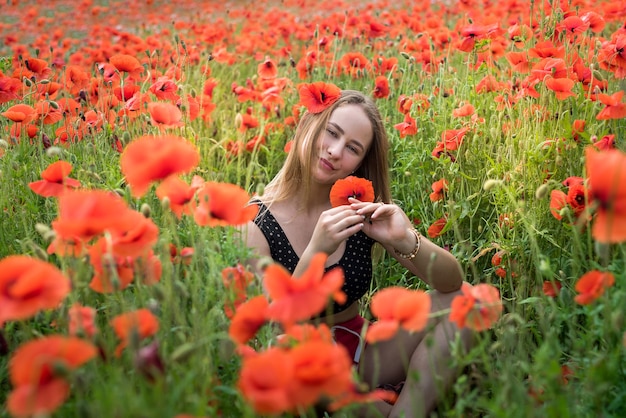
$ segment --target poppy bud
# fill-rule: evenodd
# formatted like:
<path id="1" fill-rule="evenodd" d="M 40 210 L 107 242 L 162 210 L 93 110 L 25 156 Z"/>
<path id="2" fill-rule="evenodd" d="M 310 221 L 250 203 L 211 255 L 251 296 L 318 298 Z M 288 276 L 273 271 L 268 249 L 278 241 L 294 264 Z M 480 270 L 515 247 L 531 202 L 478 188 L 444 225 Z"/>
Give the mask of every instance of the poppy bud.
<path id="1" fill-rule="evenodd" d="M 51 82 L 47 79 L 43 79 L 39 81 L 39 84 L 45 85 L 50 83 Z"/>
<path id="2" fill-rule="evenodd" d="M 241 126 L 243 123 L 243 118 L 241 114 L 239 113 L 238 112 L 235 118 L 235 125 L 237 128 Z"/>
<path id="3" fill-rule="evenodd" d="M 49 101 L 49 103 L 50 107 L 56 110 L 57 109 L 59 109 L 59 106 L 57 102 L 53 101 Z"/>
<path id="4" fill-rule="evenodd" d="M 34 254 L 35 257 L 43 261 L 47 261 L 48 259 L 48 255 L 45 250 L 44 250 L 32 241 L 28 241 L 28 245 Z"/>
<path id="5" fill-rule="evenodd" d="M 595 252 L 600 259 L 604 260 L 608 260 L 610 253 L 610 245 L 606 243 L 602 243 L 598 241 L 594 241 L 594 248 Z"/>
<path id="6" fill-rule="evenodd" d="M 52 146 L 46 149 L 46 155 L 49 157 L 54 157 L 62 155 L 63 151 L 61 148 L 54 146 Z"/>
<path id="7" fill-rule="evenodd" d="M 161 201 L 161 206 L 164 211 L 168 211 L 170 209 L 171 203 L 169 197 L 165 196 Z"/>
<path id="8" fill-rule="evenodd" d="M 263 183 L 258 183 L 256 187 L 256 192 L 254 192 L 258 195 L 263 195 L 265 187 L 265 184 Z"/>
<path id="9" fill-rule="evenodd" d="M 166 294 L 164 290 L 160 285 L 156 284 L 151 286 L 152 291 L 154 296 L 158 301 L 162 301 L 166 299 Z"/>
<path id="10" fill-rule="evenodd" d="M 611 323 L 614 328 L 614 329 L 619 330 L 623 329 L 624 321 L 624 316 L 623 312 L 619 310 L 616 310 L 611 313 Z"/>
<path id="11" fill-rule="evenodd" d="M 549 190 L 549 186 L 546 184 L 541 184 L 536 190 L 535 195 L 536 199 L 543 199 L 547 194 Z"/>
<path id="12" fill-rule="evenodd" d="M 33 84 L 31 80 L 26 77 L 24 77 L 23 80 L 24 84 L 28 87 L 32 87 Z"/>
<path id="13" fill-rule="evenodd" d="M 267 257 L 260 257 L 257 263 L 259 270 L 262 271 L 269 266 L 275 263 L 273 259 L 269 257 L 265 256 Z"/>
<path id="14" fill-rule="evenodd" d="M 151 208 L 149 204 L 145 203 L 144 202 L 141 206 L 140 211 L 145 218 L 150 218 L 151 214 Z"/>
<path id="15" fill-rule="evenodd" d="M 53 230 L 47 225 L 41 223 L 37 223 L 35 227 L 35 228 L 39 234 L 43 237 L 46 242 L 49 242 L 53 240 L 56 235 L 55 231 Z"/>
<path id="16" fill-rule="evenodd" d="M 549 260 L 545 258 L 544 258 L 540 260 L 538 267 L 540 272 L 546 277 L 552 277 L 553 273 Z"/>
<path id="17" fill-rule="evenodd" d="M 191 355 L 195 353 L 201 345 L 199 344 L 185 343 L 175 349 L 170 358 L 172 362 L 178 363 L 182 363 L 189 359 Z"/>
<path id="18" fill-rule="evenodd" d="M 488 191 L 489 191 L 502 184 L 503 182 L 500 180 L 493 179 L 489 179 L 485 181 L 483 185 L 483 190 Z"/>
<path id="19" fill-rule="evenodd" d="M 155 299 L 151 298 L 147 301 L 146 305 L 147 309 L 152 313 L 156 315 L 160 314 L 160 306 L 159 302 Z"/>
<path id="20" fill-rule="evenodd" d="M 400 52 L 400 55 L 404 58 L 408 60 L 410 57 L 410 55 L 408 53 L 404 52 Z"/>
<path id="21" fill-rule="evenodd" d="M 182 299 L 188 299 L 190 295 L 189 296 L 189 292 L 186 287 L 183 283 L 179 281 L 175 281 L 174 284 L 174 288 L 176 292 L 176 293 L 180 295 Z"/>

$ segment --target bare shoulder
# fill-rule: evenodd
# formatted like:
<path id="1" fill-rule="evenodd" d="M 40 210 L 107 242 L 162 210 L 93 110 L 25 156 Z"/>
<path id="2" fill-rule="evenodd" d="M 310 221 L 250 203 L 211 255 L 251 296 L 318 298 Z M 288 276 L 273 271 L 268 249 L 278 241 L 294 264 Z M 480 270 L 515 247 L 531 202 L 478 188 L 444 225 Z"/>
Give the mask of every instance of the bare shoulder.
<path id="1" fill-rule="evenodd" d="M 255 250 L 259 256 L 269 256 L 270 252 L 269 245 L 263 233 L 257 224 L 251 221 L 242 227 L 242 236 L 244 237 L 246 246 Z"/>

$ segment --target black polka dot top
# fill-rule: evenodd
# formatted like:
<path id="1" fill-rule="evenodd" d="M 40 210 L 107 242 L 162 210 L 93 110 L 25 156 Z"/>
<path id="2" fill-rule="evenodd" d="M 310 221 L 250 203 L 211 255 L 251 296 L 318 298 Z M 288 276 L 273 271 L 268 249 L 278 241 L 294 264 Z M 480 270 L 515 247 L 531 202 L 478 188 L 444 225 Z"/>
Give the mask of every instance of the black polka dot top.
<path id="1" fill-rule="evenodd" d="M 333 301 L 332 312 L 337 313 L 345 309 L 358 300 L 369 290 L 372 278 L 372 268 L 371 249 L 375 241 L 360 231 L 358 233 L 348 238 L 344 254 L 338 263 L 326 268 L 326 272 L 336 267 L 342 267 L 344 271 L 344 283 L 342 289 L 348 299 L 342 306 Z M 292 274 L 300 261 L 282 228 L 266 206 L 259 201 L 255 201 L 259 206 L 259 210 L 254 222 L 260 229 L 268 242 L 272 259 L 285 267 Z"/>

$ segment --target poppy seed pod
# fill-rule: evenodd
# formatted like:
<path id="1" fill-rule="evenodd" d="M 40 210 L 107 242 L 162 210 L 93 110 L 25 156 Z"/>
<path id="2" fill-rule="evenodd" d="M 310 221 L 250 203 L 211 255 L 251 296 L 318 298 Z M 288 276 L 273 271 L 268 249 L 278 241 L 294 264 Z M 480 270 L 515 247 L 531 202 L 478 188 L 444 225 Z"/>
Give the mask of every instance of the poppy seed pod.
<path id="1" fill-rule="evenodd" d="M 549 190 L 549 186 L 546 184 L 541 184 L 536 190 L 535 195 L 536 199 L 542 199 L 547 195 Z"/>

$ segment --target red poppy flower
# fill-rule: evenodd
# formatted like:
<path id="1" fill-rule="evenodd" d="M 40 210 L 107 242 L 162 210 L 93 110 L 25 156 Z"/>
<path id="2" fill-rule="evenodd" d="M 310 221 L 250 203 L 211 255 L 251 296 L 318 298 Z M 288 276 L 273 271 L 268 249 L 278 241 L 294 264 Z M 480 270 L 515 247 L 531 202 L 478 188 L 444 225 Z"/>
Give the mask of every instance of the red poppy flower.
<path id="1" fill-rule="evenodd" d="M 581 19 L 588 24 L 592 32 L 597 33 L 601 32 L 604 28 L 606 23 L 603 17 L 597 13 L 592 11 L 588 11 L 580 16 Z"/>
<path id="2" fill-rule="evenodd" d="M 259 295 L 248 300 L 237 307 L 235 314 L 232 319 L 229 329 L 229 336 L 236 344 L 246 344 L 268 320 L 267 315 L 268 302 L 265 296 Z"/>
<path id="3" fill-rule="evenodd" d="M 184 126 L 182 119 L 182 113 L 176 105 L 168 102 L 152 102 L 148 104 L 148 111 L 151 117 L 151 120 L 153 124 L 161 129 L 171 128 Z"/>
<path id="4" fill-rule="evenodd" d="M 63 273 L 54 266 L 46 262 L 26 256 L 18 255 L 13 255 L 0 260 L 0 329 L 6 321 L 28 319 L 42 310 L 57 308 L 70 291 L 70 281 Z"/>
<path id="5" fill-rule="evenodd" d="M 567 17 L 557 24 L 555 28 L 557 32 L 561 32 L 565 33 L 568 39 L 573 39 L 578 36 L 583 34 L 590 26 L 589 22 L 584 20 L 581 17 L 574 15 Z"/>
<path id="6" fill-rule="evenodd" d="M 14 122 L 23 123 L 27 123 L 35 119 L 36 115 L 36 110 L 32 107 L 28 105 L 24 104 L 17 104 L 10 107 L 4 112 L 0 114 Z"/>
<path id="7" fill-rule="evenodd" d="M 431 187 L 432 191 L 432 192 L 429 197 L 432 202 L 438 201 L 443 199 L 444 195 L 444 193 L 447 189 L 448 184 L 446 180 L 445 179 L 441 179 L 432 183 Z"/>
<path id="8" fill-rule="evenodd" d="M 306 408 L 315 404 L 319 399 L 336 397 L 350 390 L 353 384 L 352 379 L 352 360 L 345 347 L 331 342 L 316 340 L 296 345 L 290 352 L 294 367 L 293 383 L 290 389 L 291 394 L 290 398 L 294 408 Z"/>
<path id="9" fill-rule="evenodd" d="M 52 106 L 49 101 L 38 101 L 35 106 L 36 116 L 37 120 L 41 121 L 45 125 L 50 125 L 55 123 L 59 121 L 63 118 L 63 114 L 59 106 Z"/>
<path id="10" fill-rule="evenodd" d="M 332 83 L 318 82 L 308 84 L 306 83 L 302 83 L 298 85 L 299 99 L 299 104 L 305 106 L 309 112 L 314 114 L 319 113 L 331 106 L 341 97 L 341 89 Z"/>
<path id="11" fill-rule="evenodd" d="M 183 214 L 192 214 L 192 209 L 191 204 L 197 190 L 204 184 L 204 180 L 199 176 L 194 176 L 190 185 L 183 180 L 176 176 L 169 176 L 156 188 L 156 195 L 162 200 L 166 198 L 169 200 L 169 207 L 174 214 L 180 219 Z"/>
<path id="12" fill-rule="evenodd" d="M 10 101 L 15 100 L 19 98 L 19 93 L 22 86 L 21 81 L 15 78 L 11 77 L 6 77 L 0 74 L 0 104 L 6 103 Z"/>
<path id="13" fill-rule="evenodd" d="M 601 296 L 603 295 L 606 289 L 613 286 L 615 282 L 615 279 L 612 273 L 608 272 L 604 272 L 596 270 L 592 270 L 581 276 L 575 285 L 575 289 L 579 294 L 573 299 L 578 303 L 582 305 L 591 304 Z"/>
<path id="14" fill-rule="evenodd" d="M 109 57 L 109 63 L 113 65 L 118 71 L 130 73 L 135 72 L 140 72 L 144 69 L 138 59 L 133 56 L 126 54 L 117 54 Z"/>
<path id="15" fill-rule="evenodd" d="M 398 130 L 401 138 L 403 138 L 407 136 L 414 135 L 418 132 L 418 128 L 416 124 L 416 120 L 412 117 L 411 117 L 409 113 L 406 113 L 403 122 L 394 125 L 394 128 Z"/>
<path id="16" fill-rule="evenodd" d="M 382 75 L 378 75 L 375 80 L 375 86 L 373 92 L 373 96 L 378 99 L 384 98 L 388 97 L 390 93 L 389 82 L 386 76 Z"/>
<path id="17" fill-rule="evenodd" d="M 624 95 L 624 90 L 621 90 L 611 95 L 600 93 L 597 96 L 598 100 L 606 106 L 597 114 L 596 119 L 599 120 L 620 119 L 626 117 L 626 103 L 622 102 L 622 98 Z"/>
<path id="18" fill-rule="evenodd" d="M 567 195 L 563 191 L 559 190 L 552 190 L 550 196 L 550 212 L 557 220 L 561 220 L 563 216 L 559 213 L 563 208 L 567 206 Z"/>
<path id="19" fill-rule="evenodd" d="M 70 385 L 57 370 L 74 370 L 93 358 L 97 355 L 97 348 L 90 343 L 78 338 L 53 335 L 24 343 L 18 348 L 9 361 L 9 370 L 10 378 L 14 388 L 7 398 L 7 410 L 14 416 L 18 417 L 50 415 L 69 397 Z"/>
<path id="20" fill-rule="evenodd" d="M 177 94 L 178 87 L 173 80 L 166 76 L 161 76 L 150 86 L 149 91 L 155 95 L 158 99 L 163 100 L 177 101 L 179 98 Z"/>
<path id="21" fill-rule="evenodd" d="M 251 404 L 258 415 L 279 414 L 290 411 L 293 406 L 291 399 L 291 388 L 293 384 L 294 368 L 292 356 L 287 351 L 277 348 L 271 348 L 263 352 L 243 358 L 237 386 L 246 400 Z"/>
<path id="22" fill-rule="evenodd" d="M 371 301 L 371 308 L 372 314 L 378 318 L 367 330 L 366 340 L 370 343 L 387 340 L 393 337 L 400 327 L 410 332 L 417 332 L 422 330 L 426 327 L 429 317 L 431 305 L 431 301 L 430 297 L 426 292 L 418 290 L 410 290 L 400 287 L 394 287 L 385 288 L 375 293 Z"/>
<path id="23" fill-rule="evenodd" d="M 132 212 L 128 207 L 125 201 L 117 194 L 100 190 L 67 190 L 58 199 L 59 211 L 57 219 L 52 222 L 52 227 L 61 238 L 68 240 L 79 240 L 86 241 L 106 231 L 120 230 L 124 231 L 130 229 L 134 225 L 135 219 L 126 215 Z"/>
<path id="24" fill-rule="evenodd" d="M 324 265 L 328 256 L 321 252 L 312 258 L 306 271 L 298 278 L 293 277 L 288 271 L 278 264 L 272 264 L 265 269 L 263 279 L 266 290 L 272 302 L 268 308 L 267 314 L 270 319 L 281 322 L 286 328 L 292 324 L 309 318 L 322 312 L 327 305 L 331 298 L 340 303 L 345 302 L 346 295 L 341 290 L 344 280 L 343 269 L 335 268 L 325 273 Z"/>
<path id="25" fill-rule="evenodd" d="M 121 341 L 116 348 L 115 355 L 119 357 L 122 351 L 129 343 L 135 334 L 140 340 L 155 335 L 159 328 L 159 323 L 157 318 L 147 309 L 140 309 L 138 310 L 129 312 L 118 315 L 113 318 L 110 323 L 113 328 L 116 335 Z"/>
<path id="26" fill-rule="evenodd" d="M 197 191 L 197 199 L 193 203 L 193 208 L 194 218 L 197 224 L 203 226 L 215 226 L 242 225 L 252 220 L 258 212 L 258 205 L 249 203 L 250 196 L 245 190 L 235 184 L 212 182 L 207 182 Z"/>
<path id="27" fill-rule="evenodd" d="M 443 217 L 433 222 L 429 228 L 428 227 L 427 233 L 430 238 L 435 238 L 441 235 L 441 234 L 443 230 L 447 224 L 447 217 L 444 215 Z"/>
<path id="28" fill-rule="evenodd" d="M 254 275 L 252 272 L 248 271 L 239 263 L 236 267 L 227 267 L 222 270 L 222 281 L 229 294 L 228 297 L 229 301 L 226 302 L 225 310 L 228 317 L 232 317 L 234 310 L 247 299 L 247 288 L 254 279 Z"/>
<path id="29" fill-rule="evenodd" d="M 555 95 L 558 100 L 563 100 L 569 97 L 576 96 L 576 93 L 571 91 L 576 83 L 575 81 L 568 78 L 559 78 L 547 77 L 544 82 L 547 88 L 554 91 Z"/>
<path id="30" fill-rule="evenodd" d="M 82 336 L 93 337 L 97 332 L 97 328 L 95 323 L 96 311 L 94 308 L 80 305 L 76 303 L 68 310 L 69 322 L 68 330 L 70 335 L 75 336 Z"/>
<path id="31" fill-rule="evenodd" d="M 475 109 L 473 105 L 469 103 L 465 103 L 452 111 L 452 116 L 455 117 L 464 117 L 473 115 L 475 113 Z"/>
<path id="32" fill-rule="evenodd" d="M 239 132 L 246 132 L 247 130 L 255 128 L 259 126 L 259 120 L 252 115 L 245 113 L 237 116 L 238 123 L 237 124 Z"/>
<path id="33" fill-rule="evenodd" d="M 92 290 L 99 293 L 111 293 L 125 289 L 131 284 L 134 278 L 133 258 L 129 257 L 114 256 L 108 252 L 108 247 L 106 239 L 102 238 L 89 248 L 89 253 L 90 257 L 89 261 L 92 266 L 94 271 L 94 275 L 89 285 Z"/>
<path id="34" fill-rule="evenodd" d="M 593 144 L 595 148 L 601 151 L 615 149 L 615 136 L 614 134 L 610 134 L 608 135 L 604 135 L 601 139 L 594 142 Z"/>
<path id="35" fill-rule="evenodd" d="M 68 176 L 72 169 L 72 165 L 65 161 L 58 161 L 50 164 L 41 174 L 42 180 L 29 183 L 29 188 L 38 195 L 45 197 L 57 197 L 68 187 L 76 188 L 82 184 L 77 180 L 73 179 Z"/>
<path id="36" fill-rule="evenodd" d="M 165 179 L 171 175 L 189 172 L 196 167 L 200 159 L 198 151 L 195 146 L 182 137 L 164 135 L 166 136 L 143 136 L 130 143 L 125 149 L 121 157 L 120 163 L 122 171 L 131 188 L 133 196 L 140 197 L 146 192 L 151 183 Z"/>
<path id="37" fill-rule="evenodd" d="M 583 182 L 578 184 L 573 184 L 568 188 L 568 192 L 566 198 L 567 202 L 573 210 L 575 216 L 577 217 L 581 215 L 585 210 L 587 201 L 587 190 Z"/>
<path id="38" fill-rule="evenodd" d="M 556 297 L 559 293 L 562 286 L 561 282 L 557 281 L 551 282 L 553 281 L 544 281 L 542 288 L 544 295 L 548 296 L 549 297 Z"/>
<path id="39" fill-rule="evenodd" d="M 353 198 L 365 202 L 373 202 L 375 198 L 375 195 L 372 182 L 366 179 L 354 176 L 349 176 L 347 177 L 336 181 L 333 185 L 330 192 L 330 202 L 332 207 L 335 207 L 350 204 L 348 199 Z"/>
<path id="40" fill-rule="evenodd" d="M 585 151 L 586 161 L 586 172 L 589 180 L 588 184 L 590 196 L 590 200 L 597 203 L 596 215 L 592 228 L 592 235 L 597 241 L 608 243 L 618 243 L 626 241 L 626 154 L 618 150 L 598 151 L 592 147 L 587 147 Z"/>
<path id="41" fill-rule="evenodd" d="M 496 288 L 491 285 L 483 283 L 473 286 L 465 282 L 461 289 L 463 294 L 455 296 L 452 302 L 449 320 L 456 323 L 459 328 L 467 327 L 476 331 L 481 331 L 491 328 L 500 317 L 503 308 L 499 292 Z"/>
<path id="42" fill-rule="evenodd" d="M 263 79 L 273 79 L 278 75 L 278 70 L 276 64 L 270 58 L 266 58 L 264 61 L 257 66 L 257 74 Z"/>

